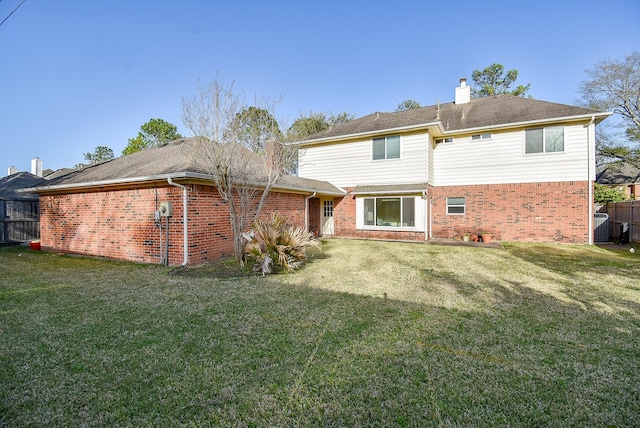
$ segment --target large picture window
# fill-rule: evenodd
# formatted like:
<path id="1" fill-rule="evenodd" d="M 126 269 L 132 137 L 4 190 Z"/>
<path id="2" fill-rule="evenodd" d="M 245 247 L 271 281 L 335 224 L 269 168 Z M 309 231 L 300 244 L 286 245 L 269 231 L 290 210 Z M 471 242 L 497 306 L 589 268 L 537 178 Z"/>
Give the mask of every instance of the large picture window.
<path id="1" fill-rule="evenodd" d="M 564 126 L 555 126 L 553 127 L 530 129 L 525 130 L 525 154 L 540 153 L 545 153 L 560 152 L 564 151 Z"/>
<path id="2" fill-rule="evenodd" d="M 392 137 L 386 137 L 373 139 L 372 148 L 372 156 L 373 160 L 390 159 L 396 159 L 400 158 L 400 136 L 394 136 Z"/>
<path id="3" fill-rule="evenodd" d="M 411 227 L 415 226 L 415 197 L 376 197 L 374 198 L 364 198 L 364 226 Z"/>

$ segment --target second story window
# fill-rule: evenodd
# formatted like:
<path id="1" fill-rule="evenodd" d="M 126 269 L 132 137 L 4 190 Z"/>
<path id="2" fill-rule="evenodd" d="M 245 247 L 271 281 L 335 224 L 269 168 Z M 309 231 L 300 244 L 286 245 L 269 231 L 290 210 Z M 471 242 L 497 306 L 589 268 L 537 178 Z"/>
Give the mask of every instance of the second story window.
<path id="1" fill-rule="evenodd" d="M 492 138 L 492 134 L 490 133 L 484 133 L 480 134 L 475 134 L 471 136 L 471 139 L 474 140 L 479 140 L 490 139 Z"/>
<path id="2" fill-rule="evenodd" d="M 391 136 L 393 137 L 374 138 L 372 144 L 372 160 L 391 159 L 396 159 L 400 158 L 400 136 Z"/>
<path id="3" fill-rule="evenodd" d="M 564 151 L 564 126 L 554 126 L 550 127 L 533 129 L 527 129 L 525 132 L 525 154 L 538 153 L 543 153 L 560 152 Z"/>

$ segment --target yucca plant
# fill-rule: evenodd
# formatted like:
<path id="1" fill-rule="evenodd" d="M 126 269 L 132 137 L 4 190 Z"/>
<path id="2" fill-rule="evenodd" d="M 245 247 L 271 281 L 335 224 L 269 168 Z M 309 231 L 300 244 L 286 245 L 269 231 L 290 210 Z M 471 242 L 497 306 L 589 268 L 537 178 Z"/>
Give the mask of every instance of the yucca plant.
<path id="1" fill-rule="evenodd" d="M 319 240 L 315 239 L 312 233 L 307 232 L 302 228 L 287 223 L 286 219 L 277 212 L 273 212 L 269 220 L 258 220 L 254 223 L 252 231 L 244 236 L 248 242 L 245 253 L 255 261 L 253 268 L 254 272 L 265 274 L 285 270 L 290 272 L 300 267 L 307 257 L 307 249 L 311 247 L 321 249 L 321 244 Z"/>

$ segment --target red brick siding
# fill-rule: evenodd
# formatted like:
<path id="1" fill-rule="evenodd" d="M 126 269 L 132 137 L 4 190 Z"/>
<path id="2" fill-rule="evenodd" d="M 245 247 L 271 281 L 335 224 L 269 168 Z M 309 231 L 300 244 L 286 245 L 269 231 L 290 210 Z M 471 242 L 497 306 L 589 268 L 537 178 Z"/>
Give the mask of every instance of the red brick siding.
<path id="1" fill-rule="evenodd" d="M 428 193 L 432 201 L 431 225 L 433 237 L 448 238 L 460 233 L 476 233 L 487 231 L 495 234 L 496 239 L 509 241 L 588 243 L 589 229 L 588 208 L 590 203 L 589 196 L 590 181 L 570 182 L 456 186 L 429 187 Z M 334 221 L 335 235 L 341 237 L 382 239 L 425 240 L 425 234 L 421 232 L 366 230 L 356 230 L 356 201 L 353 195 L 349 194 L 341 199 L 337 197 L 334 201 Z M 466 215 L 446 215 L 446 197 L 466 197 Z"/>
<path id="2" fill-rule="evenodd" d="M 163 227 L 161 239 L 160 230 L 154 222 L 154 213 L 158 208 L 160 202 L 169 201 L 173 206 L 173 216 L 169 218 L 169 264 L 176 265 L 183 262 L 183 212 L 182 189 L 170 186 L 164 187 L 41 196 L 41 244 L 43 249 L 68 253 L 88 255 L 147 263 L 161 263 L 160 240 L 164 249 L 166 218 L 161 219 Z M 189 264 L 198 264 L 224 256 L 233 254 L 233 242 L 227 205 L 222 202 L 214 188 L 200 185 L 188 185 L 188 238 Z M 273 210 L 279 212 L 296 225 L 304 227 L 305 195 L 271 192 L 260 216 L 267 218 Z"/>
<path id="3" fill-rule="evenodd" d="M 433 237 L 451 237 L 455 233 L 488 231 L 494 233 L 497 239 L 509 241 L 588 243 L 589 225 L 589 187 L 592 183 L 585 181 L 573 182 L 534 183 L 489 185 L 435 187 L 430 189 L 433 209 L 432 217 Z M 466 215 L 446 215 L 446 197 L 466 197 Z"/>
<path id="4" fill-rule="evenodd" d="M 321 217 L 320 198 L 313 198 L 309 200 L 309 211 L 308 215 L 309 223 L 309 231 L 310 231 L 317 235 L 321 233 Z"/>

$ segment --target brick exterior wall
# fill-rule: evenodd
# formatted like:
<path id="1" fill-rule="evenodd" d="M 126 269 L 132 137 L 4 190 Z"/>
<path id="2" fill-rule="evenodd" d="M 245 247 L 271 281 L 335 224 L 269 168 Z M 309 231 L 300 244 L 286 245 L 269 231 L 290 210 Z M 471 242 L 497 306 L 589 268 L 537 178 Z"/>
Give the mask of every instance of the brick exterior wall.
<path id="1" fill-rule="evenodd" d="M 160 251 L 164 251 L 166 218 L 161 218 L 163 233 L 153 219 L 160 202 L 170 201 L 173 206 L 173 216 L 169 218 L 169 265 L 177 265 L 183 262 L 183 212 L 182 189 L 171 186 L 154 187 L 58 195 L 40 195 L 41 217 L 40 222 L 41 246 L 45 250 L 146 263 L 162 263 Z M 228 209 L 212 186 L 188 185 L 188 202 L 189 264 L 194 265 L 233 254 L 233 242 Z M 271 192 L 260 216 L 269 217 L 272 211 L 277 211 L 298 226 L 304 227 L 305 195 Z"/>
<path id="2" fill-rule="evenodd" d="M 495 234 L 496 239 L 510 241 L 588 243 L 589 229 L 589 188 L 592 184 L 587 181 L 563 182 L 435 187 L 429 190 L 432 201 L 432 231 L 433 237 L 451 238 L 455 233 L 478 232 L 487 231 Z M 446 197 L 466 197 L 466 215 L 446 215 Z"/>
<path id="3" fill-rule="evenodd" d="M 320 198 L 313 198 L 309 200 L 309 211 L 308 215 L 309 227 L 309 231 L 314 233 L 317 237 L 321 232 L 321 215 Z"/>
<path id="4" fill-rule="evenodd" d="M 589 233 L 589 188 L 592 184 L 586 181 L 570 182 L 539 183 L 429 187 L 428 194 L 432 201 L 431 210 L 432 237 L 437 238 L 450 238 L 457 234 L 489 232 L 493 233 L 496 239 L 506 241 L 581 243 L 588 243 Z M 356 229 L 356 201 L 353 195 L 349 194 L 343 198 L 334 198 L 334 222 L 335 236 L 341 237 L 422 241 L 426 238 L 424 232 L 412 232 Z M 466 197 L 466 215 L 446 215 L 446 197 Z M 349 192 L 353 189 L 344 189 Z"/>

